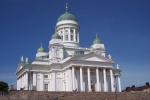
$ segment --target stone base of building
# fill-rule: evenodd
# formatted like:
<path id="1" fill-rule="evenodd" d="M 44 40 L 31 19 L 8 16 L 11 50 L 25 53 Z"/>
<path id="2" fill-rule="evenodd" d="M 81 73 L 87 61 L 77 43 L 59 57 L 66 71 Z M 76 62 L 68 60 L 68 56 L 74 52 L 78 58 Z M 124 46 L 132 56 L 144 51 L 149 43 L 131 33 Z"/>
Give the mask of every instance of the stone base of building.
<path id="1" fill-rule="evenodd" d="M 129 92 L 112 93 L 108 92 L 45 92 L 29 91 L 12 91 L 8 94 L 10 95 L 4 96 L 0 96 L 0 100 L 149 100 L 150 98 L 150 92 L 133 92 L 135 93 Z"/>

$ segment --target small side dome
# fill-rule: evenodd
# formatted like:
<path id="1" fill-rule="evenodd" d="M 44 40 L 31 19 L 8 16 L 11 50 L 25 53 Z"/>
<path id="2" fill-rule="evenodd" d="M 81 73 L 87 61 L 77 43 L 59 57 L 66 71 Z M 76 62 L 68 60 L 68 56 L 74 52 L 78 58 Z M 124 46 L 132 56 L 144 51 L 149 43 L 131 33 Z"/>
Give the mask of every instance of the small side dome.
<path id="1" fill-rule="evenodd" d="M 92 46 L 91 47 L 92 49 L 96 49 L 105 50 L 104 44 L 103 44 L 97 34 L 96 33 L 96 37 L 94 41 L 93 42 Z"/>
<path id="2" fill-rule="evenodd" d="M 61 38 L 56 32 L 52 35 L 52 39 L 61 39 Z"/>
<path id="3" fill-rule="evenodd" d="M 45 50 L 42 45 L 41 43 L 41 47 L 36 51 L 39 52 L 45 52 Z"/>
<path id="4" fill-rule="evenodd" d="M 98 38 L 98 34 L 96 34 L 96 37 L 94 41 L 93 40 L 93 44 L 101 44 L 101 41 L 99 37 Z"/>
<path id="5" fill-rule="evenodd" d="M 66 12 L 60 16 L 57 21 L 57 22 L 65 20 L 70 20 L 77 21 L 76 17 L 72 14 L 68 12 Z"/>

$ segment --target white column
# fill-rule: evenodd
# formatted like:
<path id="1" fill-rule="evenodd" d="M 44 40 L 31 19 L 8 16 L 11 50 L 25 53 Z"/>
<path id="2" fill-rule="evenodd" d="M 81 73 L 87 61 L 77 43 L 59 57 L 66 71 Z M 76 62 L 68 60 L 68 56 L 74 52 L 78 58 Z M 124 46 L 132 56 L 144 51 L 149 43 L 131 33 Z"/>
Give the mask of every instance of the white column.
<path id="1" fill-rule="evenodd" d="M 77 34 L 77 40 L 79 44 L 79 31 Z"/>
<path id="2" fill-rule="evenodd" d="M 97 89 L 96 91 L 100 91 L 100 87 L 98 86 L 100 86 L 99 75 L 99 70 L 100 69 L 96 68 L 96 77 Z"/>
<path id="3" fill-rule="evenodd" d="M 76 37 L 76 35 L 75 28 L 73 33 L 74 35 L 73 34 L 74 39 L 74 42 L 77 42 Z"/>
<path id="4" fill-rule="evenodd" d="M 121 85 L 120 76 L 118 76 L 118 92 L 121 92 Z"/>
<path id="5" fill-rule="evenodd" d="M 33 86 L 35 90 L 37 85 L 37 83 L 36 85 L 37 81 L 37 77 L 36 73 L 33 73 Z"/>
<path id="6" fill-rule="evenodd" d="M 91 90 L 91 83 L 90 72 L 90 68 L 87 68 L 88 80 L 88 87 L 89 93 Z"/>
<path id="7" fill-rule="evenodd" d="M 114 81 L 113 72 L 111 68 L 110 70 L 110 75 L 111 87 L 111 91 L 114 92 Z"/>
<path id="8" fill-rule="evenodd" d="M 28 72 L 26 72 L 25 76 L 26 84 L 25 82 L 26 86 L 25 90 L 29 90 L 29 86 L 28 77 Z"/>
<path id="9" fill-rule="evenodd" d="M 106 83 L 106 69 L 103 69 L 103 73 L 104 85 L 104 92 L 108 91 L 107 90 Z"/>
<path id="10" fill-rule="evenodd" d="M 75 70 L 73 66 L 72 69 L 72 85 L 73 85 L 72 89 L 75 90 Z"/>
<path id="11" fill-rule="evenodd" d="M 65 41 L 65 29 L 63 29 L 63 41 Z"/>
<path id="12" fill-rule="evenodd" d="M 83 90 L 83 74 L 82 67 L 80 67 L 80 88 L 82 92 Z"/>
<path id="13" fill-rule="evenodd" d="M 71 39 L 70 28 L 68 28 L 68 40 L 71 41 Z"/>

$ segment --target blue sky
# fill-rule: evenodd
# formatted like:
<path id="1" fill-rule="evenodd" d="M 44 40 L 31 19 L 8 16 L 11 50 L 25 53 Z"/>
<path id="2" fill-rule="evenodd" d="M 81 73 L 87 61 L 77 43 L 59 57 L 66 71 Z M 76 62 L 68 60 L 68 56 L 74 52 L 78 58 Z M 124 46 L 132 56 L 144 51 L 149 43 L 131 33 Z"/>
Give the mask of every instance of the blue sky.
<path id="1" fill-rule="evenodd" d="M 119 63 L 123 72 L 121 80 L 122 82 L 122 87 L 130 86 L 134 84 L 139 86 L 145 84 L 146 81 L 150 82 L 150 34 L 150 0 L 68 0 L 69 4 L 69 8 L 70 12 L 74 14 L 77 18 L 80 24 L 80 42 L 81 46 L 86 47 L 90 47 L 94 38 L 97 32 L 105 45 L 107 50 L 112 56 L 115 62 Z M 0 62 L 0 80 L 6 81 L 10 84 L 14 84 L 16 78 L 15 74 L 17 66 L 22 55 L 28 57 L 31 62 L 34 59 L 36 51 L 40 45 L 41 41 L 48 52 L 48 43 L 51 38 L 51 35 L 54 33 L 55 25 L 59 16 L 64 13 L 65 0 L 0 0 Z"/>

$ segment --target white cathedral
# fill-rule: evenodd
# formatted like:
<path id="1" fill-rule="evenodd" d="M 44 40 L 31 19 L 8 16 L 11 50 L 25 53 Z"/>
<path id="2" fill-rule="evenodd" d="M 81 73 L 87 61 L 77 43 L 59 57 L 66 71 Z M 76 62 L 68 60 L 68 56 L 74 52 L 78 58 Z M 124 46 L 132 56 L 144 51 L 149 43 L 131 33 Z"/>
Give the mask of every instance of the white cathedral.
<path id="1" fill-rule="evenodd" d="M 38 49 L 36 55 L 35 60 L 30 63 L 28 62 L 28 58 L 21 58 L 21 61 L 18 66 L 17 69 L 16 76 L 17 74 L 17 90 L 25 90 L 48 91 L 64 91 L 69 92 L 73 91 L 86 92 L 90 92 L 94 91 L 99 92 L 114 92 L 116 91 L 121 92 L 120 72 L 121 72 L 118 65 L 112 59 L 110 55 L 105 51 L 105 47 L 97 35 L 92 45 L 88 48 L 86 48 L 80 47 L 79 38 L 80 27 L 78 22 L 75 16 L 69 12 L 67 7 L 66 5 L 66 9 L 65 13 L 60 16 L 57 21 L 54 34 L 52 36 L 50 41 L 49 42 L 49 50 L 47 53 L 45 50 L 42 46 Z"/>

